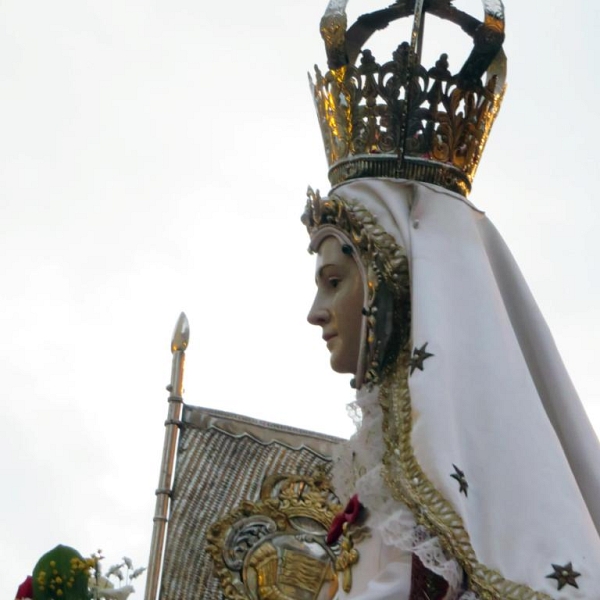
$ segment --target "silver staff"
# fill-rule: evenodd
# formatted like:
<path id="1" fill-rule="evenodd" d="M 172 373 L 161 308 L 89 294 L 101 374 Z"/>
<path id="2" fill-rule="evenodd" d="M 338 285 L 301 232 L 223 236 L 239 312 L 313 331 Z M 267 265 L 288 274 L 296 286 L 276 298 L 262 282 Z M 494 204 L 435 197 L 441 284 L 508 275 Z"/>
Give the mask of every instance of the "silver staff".
<path id="1" fill-rule="evenodd" d="M 170 393 L 168 400 L 169 404 L 168 415 L 165 425 L 165 434 L 161 466 L 158 487 L 156 491 L 156 503 L 151 548 L 148 563 L 147 580 L 144 600 L 156 600 L 162 563 L 165 535 L 168 516 L 169 501 L 172 489 L 172 479 L 183 398 L 183 375 L 185 359 L 185 353 L 189 340 L 189 323 L 186 316 L 182 311 L 179 317 L 175 327 L 171 343 L 172 359 L 171 381 L 167 389 Z"/>

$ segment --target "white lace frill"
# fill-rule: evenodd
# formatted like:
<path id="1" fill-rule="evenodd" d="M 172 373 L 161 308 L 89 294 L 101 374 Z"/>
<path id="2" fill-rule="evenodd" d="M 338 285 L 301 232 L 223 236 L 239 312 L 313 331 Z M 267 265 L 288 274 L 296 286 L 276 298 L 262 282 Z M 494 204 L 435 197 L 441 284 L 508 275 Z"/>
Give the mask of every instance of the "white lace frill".
<path id="1" fill-rule="evenodd" d="M 425 567 L 445 579 L 449 585 L 447 600 L 476 600 L 476 596 L 470 591 L 461 595 L 462 570 L 456 560 L 449 558 L 443 550 L 437 537 L 431 535 L 426 528 L 416 523 L 412 513 L 405 505 L 393 499 L 383 477 L 384 440 L 382 434 L 382 412 L 378 402 L 378 389 L 369 392 L 361 390 L 357 395 L 357 400 L 348 406 L 348 411 L 357 426 L 357 430 L 347 443 L 338 448 L 334 454 L 333 485 L 343 505 L 355 492 L 368 511 L 367 525 L 379 533 L 384 544 L 417 555 Z"/>

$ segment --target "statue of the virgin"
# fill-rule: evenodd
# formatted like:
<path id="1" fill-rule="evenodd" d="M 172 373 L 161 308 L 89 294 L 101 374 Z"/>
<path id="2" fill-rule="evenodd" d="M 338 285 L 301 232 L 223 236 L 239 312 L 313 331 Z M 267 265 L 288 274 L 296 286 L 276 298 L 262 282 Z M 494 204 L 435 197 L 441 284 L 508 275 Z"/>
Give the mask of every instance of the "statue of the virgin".
<path id="1" fill-rule="evenodd" d="M 354 600 L 479 599 L 499 600 L 600 598 L 600 450 L 596 437 L 561 360 L 550 333 L 509 250 L 487 216 L 466 197 L 504 90 L 504 19 L 501 1 L 485 1 L 485 19 L 481 22 L 455 9 L 450 1 L 411 0 L 362 17 L 347 30 L 344 1 L 331 2 L 321 23 L 330 69 L 324 76 L 318 71 L 313 90 L 330 166 L 331 191 L 324 198 L 311 190 L 303 220 L 310 234 L 310 250 L 316 254 L 316 295 L 307 320 L 320 327 L 335 371 L 353 374 L 358 430 L 336 457 L 333 479 L 336 495 L 349 505 L 330 534 L 332 543 L 361 531 L 352 578 L 340 595 Z M 456 22 L 474 38 L 473 52 L 459 73 L 451 75 L 446 54 L 429 71 L 419 64 L 425 12 Z M 361 45 L 376 30 L 409 13 L 415 17 L 412 42 L 400 45 L 389 63 L 380 64 Z"/>

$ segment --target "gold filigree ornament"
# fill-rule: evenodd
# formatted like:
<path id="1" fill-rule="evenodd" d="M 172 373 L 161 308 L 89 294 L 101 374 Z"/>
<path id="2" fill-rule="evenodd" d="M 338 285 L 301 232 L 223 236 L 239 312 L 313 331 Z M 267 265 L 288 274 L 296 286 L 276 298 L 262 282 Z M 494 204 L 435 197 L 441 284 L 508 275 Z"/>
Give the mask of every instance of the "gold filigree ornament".
<path id="1" fill-rule="evenodd" d="M 338 591 L 338 572 L 342 573 L 343 587 L 346 592 L 350 591 L 352 566 L 358 561 L 358 553 L 354 547 L 352 536 L 348 533 L 336 544 L 330 547 L 324 542 L 334 517 L 342 508 L 326 476 L 320 472 L 313 476 L 293 475 L 278 475 L 267 478 L 263 483 L 259 502 L 244 502 L 209 529 L 207 550 L 213 559 L 225 598 L 232 600 L 331 600 Z"/>
<path id="2" fill-rule="evenodd" d="M 412 411 L 408 380 L 410 365 L 410 347 L 405 347 L 400 354 L 395 365 L 390 365 L 384 375 L 379 394 L 379 402 L 383 411 L 383 432 L 386 449 L 384 456 L 384 478 L 394 497 L 408 506 L 418 522 L 438 537 L 445 551 L 458 560 L 468 578 L 469 590 L 474 591 L 481 600 L 551 600 L 550 596 L 504 578 L 499 571 L 490 568 L 479 562 L 463 522 L 452 506 L 430 481 L 419 464 L 411 443 Z"/>
<path id="3" fill-rule="evenodd" d="M 309 77 L 329 166 L 329 178 L 332 185 L 360 177 L 388 177 L 432 183 L 467 196 L 505 90 L 506 58 L 502 49 L 504 38 L 504 9 L 501 0 L 483 0 L 485 17 L 483 22 L 454 7 L 451 0 L 399 0 L 387 8 L 362 15 L 348 30 L 345 8 L 348 0 L 331 0 L 321 21 L 321 32 L 327 52 L 329 71 L 323 75 L 317 66 L 315 82 Z M 425 13 L 456 23 L 473 39 L 473 50 L 458 74 L 450 73 L 447 54 L 442 54 L 434 67 L 427 69 L 421 65 Z M 384 29 L 391 21 L 411 15 L 415 16 L 411 41 L 400 44 L 389 62 L 379 64 L 369 50 L 362 50 L 363 45 L 376 30 Z"/>
<path id="4" fill-rule="evenodd" d="M 309 251 L 315 252 L 315 242 L 324 237 L 332 229 L 353 248 L 355 257 L 361 266 L 361 271 L 365 280 L 365 305 L 363 309 L 364 346 L 361 350 L 361 359 L 356 375 L 356 386 L 366 385 L 370 387 L 380 382 L 381 374 L 387 365 L 394 362 L 400 349 L 408 342 L 410 331 L 410 297 L 408 260 L 405 251 L 377 222 L 376 218 L 360 204 L 344 200 L 334 194 L 323 199 L 309 187 L 307 203 L 302 219 L 312 239 Z"/>

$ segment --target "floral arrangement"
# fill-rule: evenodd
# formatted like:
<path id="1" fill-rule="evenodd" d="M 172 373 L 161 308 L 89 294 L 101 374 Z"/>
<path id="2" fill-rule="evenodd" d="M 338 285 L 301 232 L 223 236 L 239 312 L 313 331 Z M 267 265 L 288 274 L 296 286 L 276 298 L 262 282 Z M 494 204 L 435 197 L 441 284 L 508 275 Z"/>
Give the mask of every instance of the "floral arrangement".
<path id="1" fill-rule="evenodd" d="M 135 591 L 130 582 L 143 574 L 145 567 L 135 569 L 130 558 L 123 557 L 122 562 L 112 566 L 107 570 L 106 575 L 102 574 L 101 562 L 103 558 L 100 550 L 86 559 L 72 547 L 58 545 L 39 559 L 30 576 L 19 586 L 15 600 L 125 600 Z M 118 588 L 112 583 L 111 576 L 119 581 Z"/>

